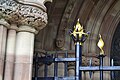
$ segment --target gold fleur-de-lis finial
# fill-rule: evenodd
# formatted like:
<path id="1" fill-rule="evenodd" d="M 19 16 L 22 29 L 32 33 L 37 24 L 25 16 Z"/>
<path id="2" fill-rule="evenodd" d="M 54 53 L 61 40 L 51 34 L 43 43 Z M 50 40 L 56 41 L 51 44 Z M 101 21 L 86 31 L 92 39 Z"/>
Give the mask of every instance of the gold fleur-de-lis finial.
<path id="1" fill-rule="evenodd" d="M 76 27 L 76 31 L 77 29 L 79 33 L 81 30 L 83 30 L 83 25 L 82 27 L 80 23 L 79 22 L 79 18 L 77 21 Z"/>
<path id="2" fill-rule="evenodd" d="M 100 50 L 100 55 L 104 55 L 104 49 L 103 51 L 104 43 L 100 34 L 99 33 L 99 38 L 100 38 L 97 45 L 100 49 L 101 51 Z"/>
<path id="3" fill-rule="evenodd" d="M 79 24 L 79 20 L 78 18 L 77 23 L 74 27 L 73 33 L 72 34 L 76 37 L 77 34 L 79 34 L 79 38 L 81 38 L 83 33 L 84 35 L 85 33 L 83 31 L 83 26 L 81 26 L 80 22 Z"/>
<path id="4" fill-rule="evenodd" d="M 72 30 L 69 31 L 71 32 L 69 32 L 72 38 L 76 45 L 76 42 L 79 42 L 81 46 L 83 42 L 84 43 L 88 36 L 90 32 L 85 33 L 83 27 L 83 25 L 82 27 L 79 21 L 79 20 L 78 18 L 77 23 L 74 27 L 74 28 L 73 32 Z"/>

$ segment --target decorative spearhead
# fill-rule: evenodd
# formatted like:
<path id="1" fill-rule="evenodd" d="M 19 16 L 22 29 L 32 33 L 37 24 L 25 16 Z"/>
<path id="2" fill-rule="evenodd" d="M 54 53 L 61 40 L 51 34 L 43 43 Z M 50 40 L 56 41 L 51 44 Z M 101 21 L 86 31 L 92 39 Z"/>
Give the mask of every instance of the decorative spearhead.
<path id="1" fill-rule="evenodd" d="M 76 28 L 76 32 L 78 29 L 78 32 L 82 32 L 80 31 L 83 30 L 83 25 L 82 27 L 80 23 L 79 22 L 79 18 L 77 21 Z"/>
<path id="2" fill-rule="evenodd" d="M 99 33 L 99 38 L 100 38 L 97 45 L 100 49 L 101 51 L 100 50 L 100 55 L 104 55 L 104 49 L 103 51 L 104 43 L 100 34 Z"/>
<path id="3" fill-rule="evenodd" d="M 76 26 L 74 26 L 74 29 L 72 34 L 76 37 L 77 34 L 79 34 L 79 38 L 82 38 L 83 33 L 85 35 L 89 35 L 86 33 L 84 33 L 83 25 L 82 27 L 80 23 L 79 24 L 79 20 L 78 18 Z"/>
<path id="4" fill-rule="evenodd" d="M 73 36 L 74 34 L 75 38 L 77 34 L 79 34 L 79 38 L 81 38 L 83 33 L 84 33 L 83 30 L 83 26 L 81 26 L 80 22 L 79 24 L 79 20 L 78 18 L 76 26 L 74 26 Z"/>
<path id="5" fill-rule="evenodd" d="M 85 33 L 83 27 L 84 26 L 81 26 L 80 22 L 79 24 L 79 20 L 78 18 L 77 23 L 74 27 L 74 28 L 73 32 L 71 29 L 69 32 L 72 38 L 75 43 L 78 42 L 80 42 L 81 46 L 83 42 L 87 39 L 88 35 L 90 32 Z"/>

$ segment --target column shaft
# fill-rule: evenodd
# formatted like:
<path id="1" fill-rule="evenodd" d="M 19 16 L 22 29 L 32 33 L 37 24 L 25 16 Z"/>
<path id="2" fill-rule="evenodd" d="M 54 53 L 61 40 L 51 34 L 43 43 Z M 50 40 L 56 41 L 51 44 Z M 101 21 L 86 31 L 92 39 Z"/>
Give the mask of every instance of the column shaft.
<path id="1" fill-rule="evenodd" d="M 34 33 L 27 32 L 23 31 L 25 32 L 18 32 L 17 34 L 16 49 L 15 65 L 14 76 L 14 80 L 31 80 L 32 76 L 32 67 L 33 55 L 34 41 Z"/>
<path id="2" fill-rule="evenodd" d="M 4 80 L 9 80 L 7 79 L 12 80 L 13 80 L 13 76 L 14 66 L 15 52 L 16 36 L 16 30 L 12 29 L 11 28 L 8 32 L 7 45 L 6 54 L 6 58 L 5 69 Z M 11 25 L 11 27 L 18 27 L 15 25 Z"/>
<path id="3" fill-rule="evenodd" d="M 5 26 L 1 25 L 0 26 L 0 80 L 4 79 L 3 78 L 3 75 L 4 65 L 5 51 L 6 40 L 7 28 Z"/>

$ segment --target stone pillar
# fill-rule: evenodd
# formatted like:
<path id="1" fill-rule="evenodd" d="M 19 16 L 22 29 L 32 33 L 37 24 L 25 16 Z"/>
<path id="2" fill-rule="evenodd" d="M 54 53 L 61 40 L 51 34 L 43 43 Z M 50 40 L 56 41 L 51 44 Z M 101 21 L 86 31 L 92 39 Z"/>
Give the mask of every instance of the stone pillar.
<path id="1" fill-rule="evenodd" d="M 32 71 L 32 66 L 33 56 L 34 42 L 34 36 L 35 36 L 34 34 L 36 30 L 34 28 L 27 26 L 20 26 L 19 31 L 21 31 L 17 33 L 16 48 L 15 64 L 14 76 L 14 80 L 31 80 L 32 74 L 31 75 Z"/>
<path id="2" fill-rule="evenodd" d="M 36 33 L 36 29 L 38 31 L 45 27 L 47 23 L 47 18 L 46 7 L 44 5 L 45 0 L 13 0 L 4 0 L 0 1 L 0 18 L 5 18 L 5 20 L 11 24 L 15 24 L 19 26 L 18 32 L 16 36 L 17 36 L 15 54 L 15 62 L 14 75 L 13 80 L 31 80 L 32 66 L 33 53 L 34 43 L 34 33 Z M 0 66 L 0 71 L 3 70 L 3 67 Z M 7 71 L 6 69 L 5 75 L 7 75 Z M 1 45 L 3 43 L 2 41 Z M 0 64 L 0 65 L 4 66 L 1 64 Z M 18 4 L 21 3 L 23 4 Z M 7 59 L 8 61 L 8 56 Z M 2 39 L 1 37 L 0 39 Z M 3 46 L 2 48 L 4 48 Z M 1 60 L 3 60 L 2 58 Z M 10 76 L 12 76 L 11 74 Z M 20 3 L 17 3 L 18 2 Z M 5 42 L 5 39 L 4 40 Z"/>
<path id="3" fill-rule="evenodd" d="M 0 80 L 4 79 L 3 78 L 3 74 L 4 66 L 5 52 L 6 40 L 7 32 L 7 28 L 9 25 L 4 19 L 0 19 Z"/>
<path id="4" fill-rule="evenodd" d="M 7 44 L 6 51 L 6 58 L 5 69 L 4 80 L 8 80 L 9 78 L 9 80 L 13 80 L 13 76 L 14 66 L 15 52 L 16 36 L 17 25 L 13 24 L 10 26 L 10 28 L 8 32 Z"/>

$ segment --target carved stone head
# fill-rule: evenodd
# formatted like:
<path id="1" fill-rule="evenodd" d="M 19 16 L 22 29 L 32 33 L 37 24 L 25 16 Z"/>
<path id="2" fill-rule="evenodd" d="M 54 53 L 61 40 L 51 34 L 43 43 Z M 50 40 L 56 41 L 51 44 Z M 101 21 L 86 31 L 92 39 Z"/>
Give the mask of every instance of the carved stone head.
<path id="1" fill-rule="evenodd" d="M 65 43 L 64 39 L 62 37 L 58 37 L 56 40 L 56 47 L 60 49 L 63 47 L 64 47 L 64 43 Z"/>

